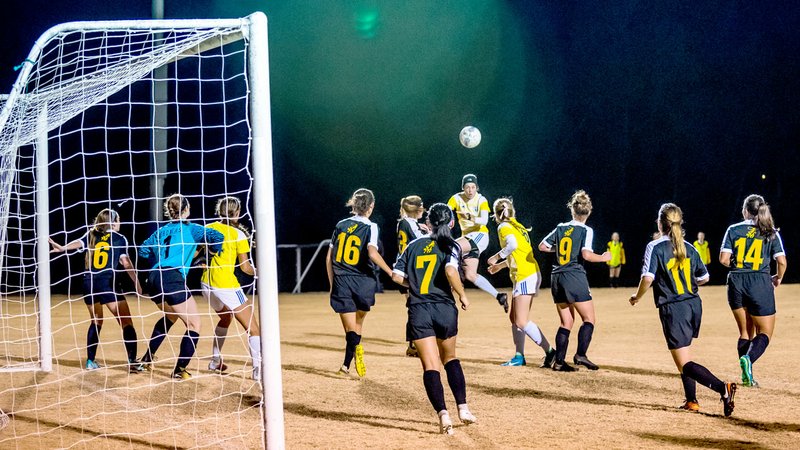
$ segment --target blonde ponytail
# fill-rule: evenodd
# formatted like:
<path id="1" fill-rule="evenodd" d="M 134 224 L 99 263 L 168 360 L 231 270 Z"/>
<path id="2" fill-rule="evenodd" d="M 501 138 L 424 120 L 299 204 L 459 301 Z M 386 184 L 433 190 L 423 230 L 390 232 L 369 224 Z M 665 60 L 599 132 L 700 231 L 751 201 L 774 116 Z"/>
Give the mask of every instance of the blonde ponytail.
<path id="1" fill-rule="evenodd" d="M 678 264 L 682 263 L 687 255 L 684 239 L 684 231 L 682 227 L 683 219 L 682 210 L 676 205 L 671 203 L 667 203 L 662 205 L 659 211 L 659 224 L 661 232 L 669 235 L 673 249 L 673 253 Z"/>

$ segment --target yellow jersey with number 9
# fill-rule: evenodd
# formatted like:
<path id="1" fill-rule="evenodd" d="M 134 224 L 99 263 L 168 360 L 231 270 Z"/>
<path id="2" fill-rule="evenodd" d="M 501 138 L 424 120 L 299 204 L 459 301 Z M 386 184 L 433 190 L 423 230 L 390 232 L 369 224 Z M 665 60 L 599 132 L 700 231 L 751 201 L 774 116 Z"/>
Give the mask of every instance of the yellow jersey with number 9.
<path id="1" fill-rule="evenodd" d="M 479 217 L 482 211 L 487 211 L 487 216 L 490 211 L 488 201 L 482 194 L 477 194 L 471 199 L 466 199 L 465 194 L 462 192 L 452 196 L 448 201 L 447 204 L 456 214 L 461 231 L 462 236 L 472 232 L 479 232 L 488 233 L 488 229 L 486 225 L 475 223 L 474 218 Z M 461 213 L 466 213 L 470 214 L 470 218 L 468 219 Z"/>
<path id="2" fill-rule="evenodd" d="M 517 246 L 507 258 L 510 276 L 513 282 L 521 281 L 533 274 L 538 273 L 540 270 L 537 262 L 535 259 L 529 236 L 527 232 L 519 229 L 508 222 L 503 222 L 498 227 L 498 231 L 501 247 L 506 247 L 510 236 L 515 241 Z"/>
<path id="3" fill-rule="evenodd" d="M 214 255 L 208 263 L 208 267 L 203 273 L 201 280 L 202 283 L 215 288 L 228 289 L 241 287 L 233 271 L 238 263 L 238 254 L 246 254 L 250 252 L 250 246 L 249 241 L 244 232 L 239 229 L 220 222 L 211 223 L 206 227 L 220 232 L 223 236 L 222 249 Z"/>

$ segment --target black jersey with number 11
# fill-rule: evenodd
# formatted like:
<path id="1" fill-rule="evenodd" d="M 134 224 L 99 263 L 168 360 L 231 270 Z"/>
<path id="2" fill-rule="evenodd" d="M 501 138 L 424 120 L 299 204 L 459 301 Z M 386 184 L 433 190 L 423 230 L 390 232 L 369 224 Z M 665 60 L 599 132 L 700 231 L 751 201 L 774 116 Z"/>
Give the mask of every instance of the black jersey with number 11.
<path id="1" fill-rule="evenodd" d="M 645 251 L 642 277 L 647 277 L 653 280 L 653 288 L 655 304 L 659 307 L 666 304 L 698 297 L 698 282 L 706 279 L 710 276 L 696 249 L 690 243 L 683 241 L 686 248 L 686 256 L 679 264 L 675 258 L 671 241 L 668 237 L 664 236 L 648 244 Z"/>

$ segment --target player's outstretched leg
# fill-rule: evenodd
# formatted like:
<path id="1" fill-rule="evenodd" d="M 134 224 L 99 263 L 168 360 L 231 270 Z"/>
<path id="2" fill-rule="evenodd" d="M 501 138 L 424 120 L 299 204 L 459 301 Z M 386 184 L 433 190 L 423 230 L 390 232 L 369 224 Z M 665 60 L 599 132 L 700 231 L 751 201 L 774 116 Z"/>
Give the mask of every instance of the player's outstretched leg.
<path id="1" fill-rule="evenodd" d="M 724 414 L 726 417 L 732 415 L 734 408 L 734 399 L 737 387 L 735 383 L 731 383 L 723 382 L 707 369 L 703 366 L 692 361 L 690 361 L 683 365 L 683 374 L 693 379 L 699 383 L 719 393 L 724 406 Z"/>

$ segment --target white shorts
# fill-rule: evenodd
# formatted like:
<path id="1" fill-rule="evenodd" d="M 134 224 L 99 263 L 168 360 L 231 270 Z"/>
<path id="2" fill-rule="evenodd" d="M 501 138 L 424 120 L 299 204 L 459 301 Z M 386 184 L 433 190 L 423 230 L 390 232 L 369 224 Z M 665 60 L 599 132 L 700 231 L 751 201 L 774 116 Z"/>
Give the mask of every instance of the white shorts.
<path id="1" fill-rule="evenodd" d="M 248 298 L 240 287 L 238 288 L 215 288 L 205 284 L 201 283 L 202 292 L 204 297 L 209 303 L 215 311 L 219 312 L 227 308 L 232 311 L 238 308 L 247 302 Z"/>
<path id="2" fill-rule="evenodd" d="M 478 231 L 476 232 L 471 232 L 463 236 L 468 239 L 475 243 L 478 248 L 478 254 L 483 253 L 487 249 L 489 241 L 489 237 L 488 233 Z"/>
<path id="3" fill-rule="evenodd" d="M 538 292 L 542 281 L 540 272 L 536 272 L 523 280 L 516 282 L 513 289 L 512 298 L 521 295 L 530 295 L 535 296 Z"/>

